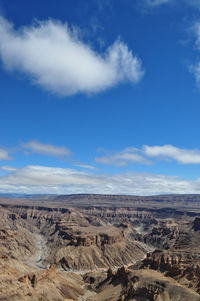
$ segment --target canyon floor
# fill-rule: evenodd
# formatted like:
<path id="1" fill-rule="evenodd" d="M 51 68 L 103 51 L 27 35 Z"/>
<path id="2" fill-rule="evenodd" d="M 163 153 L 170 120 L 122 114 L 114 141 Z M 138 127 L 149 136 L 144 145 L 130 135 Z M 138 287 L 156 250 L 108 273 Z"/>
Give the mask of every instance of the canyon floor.
<path id="1" fill-rule="evenodd" d="M 129 300 L 144 301 L 163 301 L 167 300 L 193 301 L 200 300 L 200 195 L 176 195 L 149 197 L 94 195 L 71 195 L 69 196 L 48 196 L 0 197 L 0 301 L 22 300 L 81 301 L 125 301 Z"/>

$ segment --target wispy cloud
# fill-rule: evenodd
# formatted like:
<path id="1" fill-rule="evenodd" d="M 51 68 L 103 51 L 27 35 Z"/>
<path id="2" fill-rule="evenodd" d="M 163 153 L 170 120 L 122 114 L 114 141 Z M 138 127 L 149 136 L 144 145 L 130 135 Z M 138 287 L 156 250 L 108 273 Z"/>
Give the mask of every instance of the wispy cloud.
<path id="1" fill-rule="evenodd" d="M 28 166 L 26 167 L 17 169 L 5 176 L 0 176 L 0 192 L 21 193 L 53 193 L 57 194 L 78 193 L 94 193 L 117 194 L 125 194 L 148 195 L 166 193 L 200 193 L 200 179 L 192 181 L 184 180 L 178 177 L 161 175 L 130 172 L 128 173 L 111 175 L 107 174 L 99 175 L 92 172 L 81 172 L 74 169 L 55 168 L 40 166 Z"/>
<path id="2" fill-rule="evenodd" d="M 121 166 L 126 166 L 127 164 L 138 163 L 147 164 L 151 164 L 152 162 L 144 157 L 142 153 L 139 149 L 135 148 L 127 148 L 119 152 L 108 155 L 97 157 L 95 159 L 96 162 L 99 163 L 110 165 Z"/>
<path id="3" fill-rule="evenodd" d="M 147 0 L 146 3 L 148 5 L 153 7 L 158 6 L 172 2 L 174 0 Z"/>
<path id="4" fill-rule="evenodd" d="M 16 168 L 15 167 L 5 166 L 0 166 L 0 169 L 6 171 L 16 171 Z"/>
<path id="5" fill-rule="evenodd" d="M 6 69 L 10 71 L 15 70 L 23 72 L 29 75 L 33 82 L 47 90 L 62 96 L 66 96 L 81 92 L 82 93 L 95 93 L 109 88 L 119 83 L 127 81 L 133 83 L 139 82 L 144 74 L 140 60 L 129 50 L 127 45 L 118 39 L 107 49 L 105 53 L 98 53 L 80 39 L 77 30 L 71 30 L 67 25 L 57 21 L 51 20 L 36 23 L 36 24 L 15 30 L 12 24 L 0 16 L 0 56 Z"/>
<path id="6" fill-rule="evenodd" d="M 96 168 L 94 166 L 86 164 L 76 161 L 75 163 L 74 161 L 74 165 L 78 167 L 86 169 L 95 170 Z"/>
<path id="7" fill-rule="evenodd" d="M 189 70 L 194 74 L 196 81 L 197 84 L 200 88 L 200 61 L 198 60 L 197 59 L 196 63 L 191 64 Z M 195 42 L 195 47 L 197 51 L 200 51 L 200 22 L 196 22 L 194 26 L 193 25 L 193 30 L 195 37 L 196 41 Z"/>
<path id="8" fill-rule="evenodd" d="M 191 6 L 195 8 L 200 9 L 200 1 L 198 0 L 142 0 L 143 5 L 151 7 L 151 8 L 156 7 L 162 6 L 164 4 L 175 4 L 180 5 L 181 3 L 181 5 L 185 4 Z"/>
<path id="9" fill-rule="evenodd" d="M 189 149 L 179 148 L 173 145 L 153 146 L 144 145 L 141 149 L 135 148 L 127 148 L 119 152 L 113 154 L 95 158 L 96 162 L 100 163 L 105 164 L 120 166 L 125 166 L 128 164 L 138 163 L 145 164 L 150 164 L 155 163 L 155 160 L 173 160 L 181 164 L 200 164 L 200 150 L 196 149 Z"/>
<path id="10" fill-rule="evenodd" d="M 10 160 L 11 158 L 6 150 L 2 148 L 0 148 L 0 160 Z"/>
<path id="11" fill-rule="evenodd" d="M 199 9 L 200 9 L 200 1 L 198 0 L 184 0 L 186 3 Z"/>
<path id="12" fill-rule="evenodd" d="M 49 144 L 45 144 L 35 140 L 34 140 L 26 143 L 22 144 L 22 148 L 26 150 L 31 152 L 40 154 L 45 155 L 57 157 L 68 157 L 72 154 L 70 150 L 68 148 L 64 147 L 60 147 Z"/>

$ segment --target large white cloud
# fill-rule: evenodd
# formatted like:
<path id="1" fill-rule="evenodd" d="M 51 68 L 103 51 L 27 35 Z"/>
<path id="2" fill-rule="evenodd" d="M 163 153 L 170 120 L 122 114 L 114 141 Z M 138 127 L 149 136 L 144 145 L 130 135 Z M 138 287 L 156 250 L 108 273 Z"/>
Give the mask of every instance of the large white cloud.
<path id="1" fill-rule="evenodd" d="M 0 16 L 0 56 L 7 70 L 16 70 L 24 72 L 29 75 L 33 82 L 54 93 L 65 96 L 81 92 L 84 93 L 92 93 L 101 91 L 111 87 L 121 82 L 128 81 L 132 83 L 137 83 L 142 77 L 144 73 L 142 69 L 141 62 L 128 48 L 126 44 L 117 39 L 103 54 L 98 53 L 82 41 L 75 32 L 71 30 L 67 25 L 57 21 L 50 20 L 21 28 L 19 30 L 15 30 L 12 24 Z"/>
<path id="2" fill-rule="evenodd" d="M 50 156 L 61 157 L 67 157 L 71 155 L 71 151 L 68 148 L 64 147 L 60 147 L 49 144 L 45 144 L 35 140 L 33 140 L 26 143 L 22 144 L 22 147 L 26 150 L 36 153 Z"/>
<path id="3" fill-rule="evenodd" d="M 5 176 L 0 176 L 0 192 L 3 193 L 53 193 L 57 194 L 78 193 L 92 193 L 115 194 L 126 194 L 147 195 L 167 193 L 200 193 L 200 179 L 192 181 L 184 180 L 178 177 L 130 172 L 128 173 L 111 175 L 107 174 L 98 175 L 98 174 L 91 172 L 81 172 L 75 169 L 56 168 L 40 166 L 29 166 L 11 171 Z"/>
<path id="4" fill-rule="evenodd" d="M 200 164 L 200 150 L 196 149 L 189 149 L 179 148 L 173 145 L 153 146 L 144 145 L 141 149 L 135 148 L 127 148 L 119 152 L 118 152 L 100 157 L 95 158 L 96 162 L 100 163 L 105 164 L 120 166 L 124 166 L 128 164 L 138 163 L 147 164 L 151 164 L 154 162 L 153 159 L 166 160 L 173 160 L 181 164 Z"/>

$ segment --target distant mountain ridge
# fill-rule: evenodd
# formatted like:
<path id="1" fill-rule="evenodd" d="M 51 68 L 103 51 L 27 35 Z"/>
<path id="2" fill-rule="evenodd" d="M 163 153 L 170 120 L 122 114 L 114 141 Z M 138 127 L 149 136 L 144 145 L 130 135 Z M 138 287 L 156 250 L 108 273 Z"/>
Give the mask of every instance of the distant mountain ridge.
<path id="1" fill-rule="evenodd" d="M 183 199 L 199 199 L 200 201 L 200 194 L 170 194 L 150 195 L 137 195 L 117 194 L 90 194 L 86 193 L 70 194 L 33 194 L 13 193 L 0 193 L 0 197 L 14 197 L 18 198 L 19 197 L 29 198 L 46 197 L 67 198 L 87 198 L 85 197 L 97 199 L 102 197 L 107 199 L 107 198 L 111 199 L 112 198 L 118 198 L 137 199 L 158 199 L 156 198 L 163 199 L 168 199 L 172 197 L 178 199 L 176 198 Z"/>
<path id="2" fill-rule="evenodd" d="M 97 194 L 76 194 L 62 195 L 40 194 L 0 194 L 0 203 L 14 203 L 19 200 L 24 203 L 27 202 L 32 205 L 42 203 L 43 205 L 48 203 L 55 204 L 55 206 L 70 206 L 74 207 L 79 206 L 87 206 L 124 207 L 149 207 L 149 205 L 159 208 L 180 208 L 182 209 L 187 208 L 196 209 L 200 209 L 200 194 L 177 194 L 159 195 L 147 196 L 125 195 L 119 195 Z"/>

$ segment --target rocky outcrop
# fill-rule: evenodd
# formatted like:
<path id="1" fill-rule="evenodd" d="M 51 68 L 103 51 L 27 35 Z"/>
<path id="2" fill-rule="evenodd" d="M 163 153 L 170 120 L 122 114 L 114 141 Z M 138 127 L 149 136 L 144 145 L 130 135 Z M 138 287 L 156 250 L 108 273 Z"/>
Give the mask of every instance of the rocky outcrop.
<path id="1" fill-rule="evenodd" d="M 175 279 L 180 283 L 190 288 L 193 288 L 196 292 L 200 293 L 200 270 L 199 255 L 192 254 L 189 252 L 168 251 L 156 250 L 153 252 L 148 254 L 141 264 L 140 269 L 151 269 L 162 272 L 164 275 L 169 276 Z"/>
<path id="2" fill-rule="evenodd" d="M 69 223 L 67 223 L 67 228 L 65 222 L 64 226 L 60 226 L 59 230 L 59 234 L 65 239 L 69 241 L 70 241 L 70 245 L 81 246 L 92 246 L 90 245 L 102 246 L 106 244 L 113 244 L 122 241 L 124 237 L 123 232 L 118 229 L 114 227 L 109 226 L 103 227 L 97 227 L 93 226 L 83 227 L 72 226 L 71 222 L 69 227 Z"/>
<path id="3" fill-rule="evenodd" d="M 143 261 L 141 268 L 145 268 L 157 270 L 162 272 L 166 272 L 167 275 L 172 276 L 181 275 L 183 271 L 184 267 L 184 264 L 187 259 L 186 258 L 184 259 L 182 254 L 158 250 L 155 250 L 154 252 L 147 254 L 147 256 Z"/>
<path id="4" fill-rule="evenodd" d="M 107 279 L 109 279 L 113 277 L 114 275 L 114 274 L 111 268 L 109 268 L 107 272 Z"/>
<path id="5" fill-rule="evenodd" d="M 199 231 L 200 229 L 200 218 L 196 217 L 198 218 L 194 218 L 196 219 L 193 221 L 192 229 L 193 227 L 194 231 Z"/>
<path id="6" fill-rule="evenodd" d="M 179 300 L 184 301 L 200 301 L 200 296 L 196 293 L 180 285 L 172 279 L 164 277 L 162 274 L 152 270 L 148 270 L 132 271 L 123 267 L 122 267 L 111 277 L 108 278 L 97 285 L 96 286 L 96 291 L 97 295 L 91 300 L 96 301 L 104 301 L 108 300 L 107 297 L 109 293 L 109 301 L 119 301 L 138 300 L 161 301 L 175 301 Z"/>
<path id="7" fill-rule="evenodd" d="M 32 273 L 30 274 L 28 274 L 23 276 L 18 279 L 19 281 L 25 283 L 27 285 L 31 285 L 34 289 L 36 286 L 37 282 L 37 278 L 36 274 Z"/>
<path id="8" fill-rule="evenodd" d="M 58 301 L 65 300 L 78 300 L 78 298 L 84 294 L 83 283 L 80 277 L 73 277 L 73 275 L 65 275 L 59 272 L 53 264 L 49 269 L 43 271 L 39 270 L 32 272 L 31 271 L 24 274 L 20 271 L 20 264 L 16 261 L 12 261 L 12 263 L 8 263 L 4 266 L 0 261 L 0 266 L 1 274 L 3 271 L 3 275 L 0 274 L 0 300 L 13 301 L 11 300 L 30 301 L 35 301 L 39 300 L 43 301 L 52 300 Z"/>

